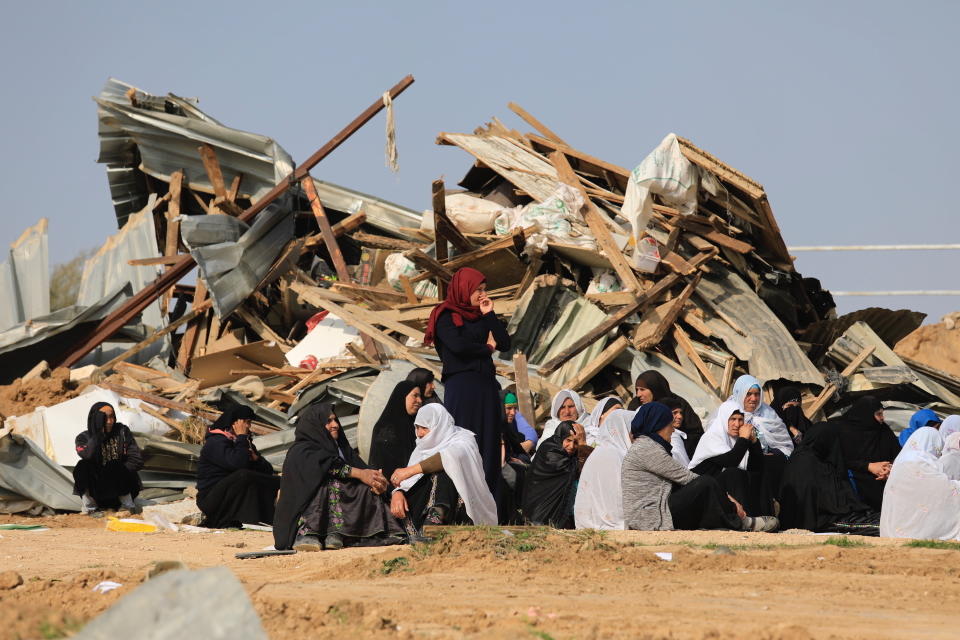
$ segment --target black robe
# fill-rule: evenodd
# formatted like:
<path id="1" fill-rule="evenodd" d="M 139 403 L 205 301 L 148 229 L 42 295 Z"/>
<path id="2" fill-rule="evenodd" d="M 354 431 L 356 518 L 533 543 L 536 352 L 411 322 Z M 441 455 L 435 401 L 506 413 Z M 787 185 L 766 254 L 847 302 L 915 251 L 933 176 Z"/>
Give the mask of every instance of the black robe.
<path id="1" fill-rule="evenodd" d="M 572 432 L 572 422 L 561 422 L 555 433 L 540 445 L 529 468 L 527 469 L 522 503 L 524 516 L 529 523 L 536 525 L 548 525 L 557 528 L 571 528 L 573 516 L 572 508 L 575 498 L 575 485 L 578 475 L 578 456 L 569 454 L 562 448 L 562 443 Z"/>
<path id="2" fill-rule="evenodd" d="M 796 387 L 788 386 L 780 389 L 776 394 L 773 402 L 771 406 L 788 427 L 792 427 L 798 430 L 802 436 L 813 425 L 810 421 L 804 414 L 800 403 L 801 397 L 801 391 Z M 791 401 L 798 401 L 797 405 L 785 409 L 783 405 Z M 791 434 L 795 442 L 799 442 L 801 439 L 796 437 Z"/>
<path id="3" fill-rule="evenodd" d="M 418 367 L 411 370 L 406 379 L 415 383 L 420 389 L 423 405 L 435 403 L 442 403 L 442 399 L 434 388 L 432 395 L 428 397 L 426 393 L 426 387 L 428 383 L 435 382 L 435 377 L 432 371 L 423 367 Z"/>
<path id="4" fill-rule="evenodd" d="M 335 441 L 325 427 L 328 416 L 333 412 L 333 404 L 323 403 L 309 406 L 297 420 L 295 441 L 286 454 L 281 477 L 280 496 L 276 506 L 273 528 L 276 549 L 290 549 L 296 540 L 298 519 L 314 498 L 321 486 L 328 481 L 328 471 L 336 464 L 346 464 L 359 469 L 370 468 L 353 451 L 342 429 Z"/>
<path id="5" fill-rule="evenodd" d="M 782 529 L 797 528 L 818 532 L 835 531 L 843 527 L 839 524 L 858 514 L 867 515 L 870 508 L 856 496 L 848 476 L 840 444 L 840 426 L 833 422 L 825 422 L 807 427 L 801 444 L 794 451 L 785 469 L 781 491 L 781 508 L 780 517 Z"/>
<path id="6" fill-rule="evenodd" d="M 137 472 L 144 466 L 142 454 L 129 428 L 117 421 L 110 432 L 106 433 L 106 415 L 99 409 L 111 405 L 105 402 L 97 402 L 92 405 L 87 417 L 87 429 L 76 436 L 75 443 L 76 450 L 81 459 L 74 467 L 74 493 L 81 496 L 88 492 L 100 507 L 120 507 L 119 497 L 129 494 L 135 499 L 142 486 Z"/>
<path id="7" fill-rule="evenodd" d="M 873 414 L 882 409 L 882 403 L 873 396 L 863 396 L 838 420 L 840 443 L 845 464 L 852 473 L 860 499 L 876 511 L 880 512 L 886 480 L 878 480 L 868 469 L 869 464 L 875 462 L 893 462 L 901 449 L 898 439 L 887 424 L 877 422 Z"/>
<path id="8" fill-rule="evenodd" d="M 405 401 L 408 394 L 418 386 L 416 382 L 404 379 L 396 385 L 372 431 L 370 451 L 368 458 L 369 468 L 380 469 L 388 481 L 395 469 L 406 467 L 410 457 L 416 445 L 414 417 L 407 413 Z"/>

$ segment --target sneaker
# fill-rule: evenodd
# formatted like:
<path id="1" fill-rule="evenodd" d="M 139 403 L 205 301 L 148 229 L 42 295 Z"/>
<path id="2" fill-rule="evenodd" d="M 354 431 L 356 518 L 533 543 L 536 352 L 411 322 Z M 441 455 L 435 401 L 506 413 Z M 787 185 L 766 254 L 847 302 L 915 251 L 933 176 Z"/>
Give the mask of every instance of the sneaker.
<path id="1" fill-rule="evenodd" d="M 338 534 L 334 533 L 330 533 L 325 537 L 324 544 L 324 548 L 328 550 L 338 550 L 343 548 L 344 544 L 343 538 Z"/>
<path id="2" fill-rule="evenodd" d="M 744 531 L 762 532 L 773 532 L 779 529 L 780 524 L 778 518 L 771 516 L 765 516 L 749 517 L 742 518 L 743 528 Z"/>
<path id="3" fill-rule="evenodd" d="M 299 552 L 306 552 L 321 551 L 321 545 L 319 537 L 314 534 L 306 534 L 297 537 L 293 546 L 293 549 Z"/>
<path id="4" fill-rule="evenodd" d="M 102 518 L 104 517 L 104 513 L 100 510 L 95 507 L 91 510 L 84 509 L 83 514 L 95 519 Z"/>

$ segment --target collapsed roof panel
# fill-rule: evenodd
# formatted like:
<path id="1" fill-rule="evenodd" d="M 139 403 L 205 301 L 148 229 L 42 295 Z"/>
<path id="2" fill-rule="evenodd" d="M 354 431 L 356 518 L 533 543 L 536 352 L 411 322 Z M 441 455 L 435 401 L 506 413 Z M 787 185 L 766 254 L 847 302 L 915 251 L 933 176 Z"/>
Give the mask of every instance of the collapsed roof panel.
<path id="1" fill-rule="evenodd" d="M 50 283 L 48 261 L 47 218 L 42 218 L 37 224 L 27 228 L 15 242 L 11 244 L 8 260 L 0 264 L 0 298 L 3 302 L 0 306 L 0 332 L 8 329 L 19 323 L 48 314 L 50 310 Z"/>

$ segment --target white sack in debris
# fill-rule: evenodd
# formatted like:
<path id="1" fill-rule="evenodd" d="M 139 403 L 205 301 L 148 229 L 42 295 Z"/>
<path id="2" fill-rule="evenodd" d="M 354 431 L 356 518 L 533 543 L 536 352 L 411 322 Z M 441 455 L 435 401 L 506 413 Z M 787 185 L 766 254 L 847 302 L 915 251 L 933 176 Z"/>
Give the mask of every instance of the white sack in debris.
<path id="1" fill-rule="evenodd" d="M 502 210 L 495 222 L 495 231 L 501 235 L 509 234 L 514 228 L 524 228 L 535 224 L 539 226 L 539 231 L 527 238 L 527 249 L 534 248 L 541 253 L 547 251 L 547 243 L 552 240 L 566 244 L 571 244 L 596 249 L 595 239 L 583 225 L 580 211 L 585 203 L 582 192 L 562 183 L 558 183 L 557 188 L 551 196 L 542 202 Z"/>
<path id="2" fill-rule="evenodd" d="M 400 281 L 400 276 L 404 276 L 412 278 L 420 273 L 415 264 L 401 253 L 393 253 L 386 257 L 384 266 L 388 283 L 396 290 L 402 292 L 403 288 Z M 437 297 L 437 287 L 435 283 L 428 280 L 424 280 L 414 284 L 414 291 L 417 296 L 421 297 Z M 432 218 L 433 216 L 424 216 Z"/>
<path id="3" fill-rule="evenodd" d="M 652 215 L 652 194 L 659 195 L 666 204 L 676 208 L 685 214 L 692 214 L 696 209 L 699 173 L 696 167 L 682 155 L 676 134 L 670 133 L 661 142 L 631 173 L 627 186 L 621 213 L 631 223 L 634 235 L 632 244 L 635 246 L 648 224 Z M 640 259 L 640 255 L 634 255 L 635 262 Z"/>
<path id="4" fill-rule="evenodd" d="M 488 233 L 494 230 L 495 221 L 503 209 L 502 205 L 488 200 L 462 193 L 458 193 L 445 196 L 445 207 L 447 215 L 458 229 L 464 233 Z"/>
<path id="5" fill-rule="evenodd" d="M 590 281 L 585 294 L 619 292 L 623 290 L 622 284 L 615 273 L 609 269 L 592 268 L 593 277 Z"/>
<path id="6" fill-rule="evenodd" d="M 311 330 L 297 345 L 285 354 L 286 361 L 293 367 L 297 367 L 311 355 L 320 361 L 336 357 L 346 351 L 346 345 L 356 339 L 359 335 L 358 331 L 338 317 L 330 313 Z"/>
<path id="7" fill-rule="evenodd" d="M 138 409 L 142 405 L 158 408 L 137 399 L 122 397 L 116 393 L 96 386 L 90 386 L 82 395 L 50 407 L 39 407 L 32 413 L 9 418 L 5 423 L 12 427 L 12 431 L 33 441 L 50 459 L 63 466 L 74 466 L 79 459 L 75 447 L 75 437 L 86 428 L 87 417 L 90 407 L 97 402 L 107 402 L 113 406 L 117 415 L 117 421 L 127 426 L 135 433 L 162 435 L 170 431 L 170 427 L 156 418 Z M 170 416 L 176 420 L 185 416 L 175 413 Z"/>

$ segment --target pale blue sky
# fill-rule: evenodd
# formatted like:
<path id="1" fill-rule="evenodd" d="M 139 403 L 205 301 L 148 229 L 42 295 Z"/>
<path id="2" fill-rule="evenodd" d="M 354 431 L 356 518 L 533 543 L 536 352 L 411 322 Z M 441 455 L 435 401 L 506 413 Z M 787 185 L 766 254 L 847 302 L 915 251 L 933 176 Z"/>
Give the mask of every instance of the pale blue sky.
<path id="1" fill-rule="evenodd" d="M 49 217 L 52 264 L 97 245 L 116 228 L 103 166 L 97 164 L 96 108 L 91 99 L 110 75 L 150 92 L 200 97 L 202 108 L 226 124 L 273 137 L 301 161 L 407 72 L 418 80 L 396 103 L 401 172 L 395 176 L 384 167 L 382 115 L 315 169 L 315 176 L 420 209 L 429 206 L 430 181 L 443 174 L 454 184 L 472 163 L 464 151 L 433 145 L 438 131 L 470 131 L 493 116 L 528 131 L 505 107 L 513 99 L 581 150 L 632 169 L 670 130 L 689 139 L 764 184 L 788 245 L 960 242 L 953 198 L 960 134 L 957 124 L 960 2 L 704 2 L 260 3 L 166 1 L 160 2 L 33 2 L 8 5 L 0 29 L 0 59 L 3 73 L 0 246 L 6 246 L 39 217 Z M 954 266 L 960 252 L 801 254 L 797 268 L 835 290 L 958 289 Z M 841 312 L 873 305 L 922 310 L 934 319 L 960 306 L 956 298 L 840 298 Z"/>

